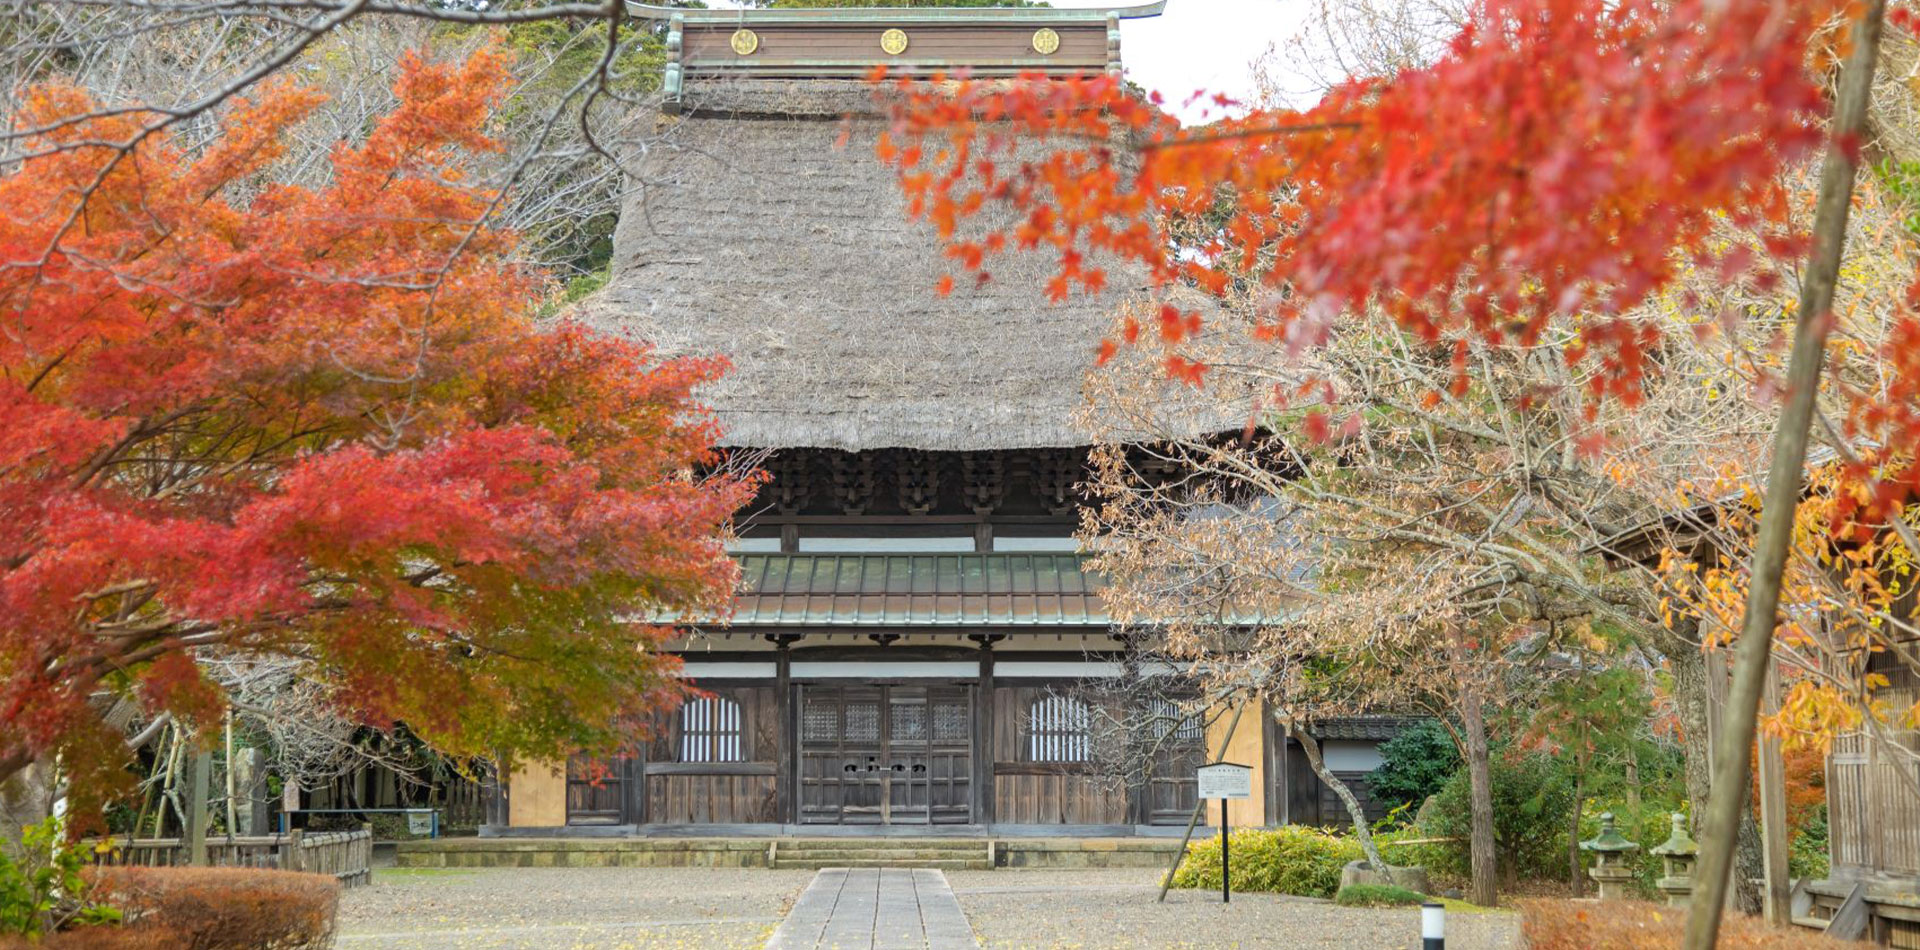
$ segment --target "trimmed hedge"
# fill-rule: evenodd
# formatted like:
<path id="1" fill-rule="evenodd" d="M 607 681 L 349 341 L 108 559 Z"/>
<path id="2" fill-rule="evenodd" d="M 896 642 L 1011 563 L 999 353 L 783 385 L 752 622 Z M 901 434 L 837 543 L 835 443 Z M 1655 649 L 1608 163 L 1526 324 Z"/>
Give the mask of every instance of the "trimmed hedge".
<path id="1" fill-rule="evenodd" d="M 125 924 L 77 928 L 48 935 L 41 943 L 0 942 L 0 950 L 181 950 L 323 950 L 332 946 L 339 888 L 337 880 L 324 875 L 241 868 L 99 868 L 90 896 L 123 912 Z"/>
<path id="2" fill-rule="evenodd" d="M 1687 910 L 1638 901 L 1612 901 L 1599 904 L 1558 900 L 1521 901 L 1523 943 L 1531 950 L 1669 950 L 1681 944 L 1686 924 Z M 1871 947 L 1865 943 L 1842 943 L 1812 929 L 1797 927 L 1774 929 L 1759 919 L 1729 913 L 1723 922 L 1718 946 L 1727 950 L 1841 950 Z"/>
<path id="3" fill-rule="evenodd" d="M 1342 870 L 1348 862 L 1362 859 L 1363 853 L 1355 840 L 1298 825 L 1270 829 L 1250 829 L 1231 833 L 1231 884 L 1235 890 L 1272 892 L 1324 898 L 1332 898 L 1339 887 Z M 1191 843 L 1173 883 L 1182 888 L 1218 889 L 1221 884 L 1221 857 L 1218 837 Z"/>
<path id="4" fill-rule="evenodd" d="M 1406 888 L 1389 885 L 1365 884 L 1352 884 L 1340 889 L 1334 896 L 1335 903 L 1344 906 L 1374 907 L 1385 906 L 1400 906 L 1424 903 L 1425 895 Z"/>

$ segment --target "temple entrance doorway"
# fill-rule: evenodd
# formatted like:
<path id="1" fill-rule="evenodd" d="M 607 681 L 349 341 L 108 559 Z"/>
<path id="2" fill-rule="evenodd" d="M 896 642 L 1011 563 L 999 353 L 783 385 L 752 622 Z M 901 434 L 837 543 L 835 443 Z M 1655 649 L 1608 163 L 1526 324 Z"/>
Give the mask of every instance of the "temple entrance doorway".
<path id="1" fill-rule="evenodd" d="M 974 717 L 971 690 L 964 686 L 846 686 L 802 685 L 800 736 L 800 822 L 813 824 L 888 825 L 964 824 L 971 821 L 972 746 Z"/>

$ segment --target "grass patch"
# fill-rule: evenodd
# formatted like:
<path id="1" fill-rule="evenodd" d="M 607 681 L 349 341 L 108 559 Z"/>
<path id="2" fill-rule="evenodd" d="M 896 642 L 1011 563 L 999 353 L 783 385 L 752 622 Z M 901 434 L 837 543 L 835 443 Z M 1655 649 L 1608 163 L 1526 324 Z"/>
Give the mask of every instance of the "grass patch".
<path id="1" fill-rule="evenodd" d="M 1353 884 L 1339 889 L 1334 898 L 1335 903 L 1342 906 L 1363 907 L 1404 906 L 1423 903 L 1426 899 L 1424 895 L 1406 888 L 1390 885 L 1364 884 Z"/>

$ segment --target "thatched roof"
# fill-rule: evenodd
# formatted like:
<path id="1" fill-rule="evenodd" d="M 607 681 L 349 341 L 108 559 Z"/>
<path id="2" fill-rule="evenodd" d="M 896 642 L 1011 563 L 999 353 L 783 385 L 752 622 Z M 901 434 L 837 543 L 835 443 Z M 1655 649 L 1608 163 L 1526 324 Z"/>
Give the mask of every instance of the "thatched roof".
<path id="1" fill-rule="evenodd" d="M 1143 271 L 1109 265 L 1106 293 L 1053 306 L 1042 293 L 1053 259 L 1034 253 L 1008 255 L 992 267 L 992 280 L 939 298 L 933 289 L 946 268 L 930 227 L 909 220 L 893 172 L 874 157 L 871 145 L 882 126 L 864 82 L 748 80 L 691 91 L 680 116 L 661 116 L 662 134 L 636 163 L 637 179 L 617 230 L 611 283 L 582 306 L 578 316 L 604 330 L 650 341 L 667 354 L 724 354 L 734 371 L 700 395 L 718 411 L 726 444 L 859 450 L 890 447 L 944 450 L 1075 446 L 1091 441 L 1070 419 L 1084 403 L 1082 384 L 1112 313 L 1125 298 L 1147 291 Z M 1237 427 L 1238 422 L 1194 419 L 1192 429 Z"/>

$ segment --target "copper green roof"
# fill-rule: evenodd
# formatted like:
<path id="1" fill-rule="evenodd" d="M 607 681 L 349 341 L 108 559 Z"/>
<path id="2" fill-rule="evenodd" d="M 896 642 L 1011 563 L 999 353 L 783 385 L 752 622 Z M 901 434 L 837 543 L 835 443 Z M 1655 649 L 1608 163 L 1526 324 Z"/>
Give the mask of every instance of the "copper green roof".
<path id="1" fill-rule="evenodd" d="M 962 627 L 987 626 L 1108 626 L 1111 621 L 1098 592 L 1104 581 L 1087 568 L 1087 556 L 1071 554 L 983 553 L 971 554 L 804 555 L 741 555 L 742 587 L 732 622 L 734 626 Z"/>

